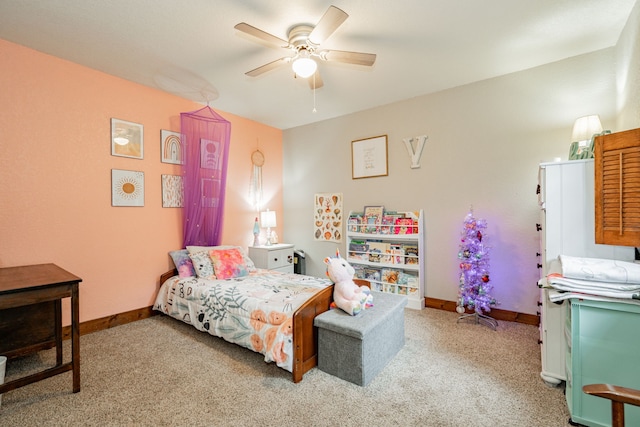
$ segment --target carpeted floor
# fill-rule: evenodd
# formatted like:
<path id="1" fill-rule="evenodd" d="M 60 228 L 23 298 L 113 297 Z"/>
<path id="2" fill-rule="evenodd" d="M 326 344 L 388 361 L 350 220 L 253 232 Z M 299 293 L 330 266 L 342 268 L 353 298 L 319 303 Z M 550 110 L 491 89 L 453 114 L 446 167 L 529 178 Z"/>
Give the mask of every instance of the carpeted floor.
<path id="1" fill-rule="evenodd" d="M 81 337 L 81 393 L 71 393 L 71 372 L 3 394 L 0 410 L 0 425 L 5 426 L 321 426 L 567 426 L 569 416 L 562 389 L 548 387 L 540 378 L 540 357 L 537 327 L 500 321 L 496 331 L 480 324 L 457 322 L 457 314 L 433 309 L 419 311 L 406 309 L 406 345 L 368 387 L 360 387 L 315 369 L 306 374 L 301 384 L 294 384 L 289 373 L 263 361 L 261 355 L 200 332 L 171 318 L 158 316 Z M 54 350 L 8 362 L 7 380 L 55 362 Z M 65 356 L 70 353 L 66 341 Z"/>

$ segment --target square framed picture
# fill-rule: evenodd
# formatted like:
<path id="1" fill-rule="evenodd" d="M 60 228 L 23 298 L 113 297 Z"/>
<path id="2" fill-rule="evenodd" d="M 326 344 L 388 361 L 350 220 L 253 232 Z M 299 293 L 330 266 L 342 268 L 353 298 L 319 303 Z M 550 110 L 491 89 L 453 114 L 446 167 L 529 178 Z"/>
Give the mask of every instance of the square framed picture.
<path id="1" fill-rule="evenodd" d="M 167 208 L 176 207 L 183 207 L 184 205 L 183 201 L 184 199 L 183 177 L 179 175 L 163 175 L 161 176 L 162 182 L 162 206 Z"/>
<path id="2" fill-rule="evenodd" d="M 111 118 L 111 154 L 115 156 L 119 156 L 139 159 L 143 159 L 143 125 L 114 118 Z"/>
<path id="3" fill-rule="evenodd" d="M 112 206 L 144 206 L 144 172 L 139 171 L 135 171 L 112 169 Z"/>
<path id="4" fill-rule="evenodd" d="M 387 135 L 374 137 L 360 140 L 352 141 L 352 179 L 386 176 L 388 175 L 387 142 Z"/>
<path id="5" fill-rule="evenodd" d="M 182 146 L 181 135 L 180 133 L 166 130 L 161 130 L 161 162 L 173 164 L 183 164 L 182 155 Z"/>

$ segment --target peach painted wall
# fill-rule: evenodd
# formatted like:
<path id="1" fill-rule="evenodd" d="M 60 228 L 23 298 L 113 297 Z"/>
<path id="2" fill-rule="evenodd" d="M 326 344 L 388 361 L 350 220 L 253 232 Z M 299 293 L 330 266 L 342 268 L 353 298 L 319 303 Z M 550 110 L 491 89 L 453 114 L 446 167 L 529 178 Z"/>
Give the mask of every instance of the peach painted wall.
<path id="1" fill-rule="evenodd" d="M 0 267 L 45 263 L 55 263 L 84 279 L 80 289 L 80 320 L 87 321 L 152 305 L 157 289 L 159 275 L 173 265 L 167 252 L 180 248 L 182 243 L 182 208 L 162 208 L 161 174 L 180 174 L 179 166 L 160 162 L 160 129 L 179 131 L 180 113 L 200 109 L 202 105 L 150 88 L 124 80 L 5 41 L 0 41 L 0 152 Z M 267 159 L 263 172 L 266 193 L 272 195 L 267 207 L 282 212 L 282 131 L 218 110 L 232 125 L 223 243 L 249 246 L 253 240 L 252 229 L 255 212 L 247 200 L 251 171 L 250 153 L 259 145 Z M 144 160 L 110 156 L 110 119 L 115 118 L 144 124 Z M 111 207 L 111 168 L 141 171 L 145 173 L 145 207 Z"/>

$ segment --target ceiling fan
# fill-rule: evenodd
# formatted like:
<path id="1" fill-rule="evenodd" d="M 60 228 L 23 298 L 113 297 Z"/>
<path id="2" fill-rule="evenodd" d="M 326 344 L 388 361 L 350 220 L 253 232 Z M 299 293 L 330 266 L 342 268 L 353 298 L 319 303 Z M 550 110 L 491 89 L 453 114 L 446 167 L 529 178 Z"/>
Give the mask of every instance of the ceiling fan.
<path id="1" fill-rule="evenodd" d="M 313 89 L 321 87 L 323 83 L 317 68 L 317 60 L 346 63 L 367 66 L 372 66 L 376 58 L 376 54 L 335 50 L 319 49 L 320 45 L 348 18 L 348 14 L 334 6 L 330 6 L 315 27 L 302 24 L 292 26 L 288 32 L 288 41 L 261 30 L 243 22 L 238 24 L 234 28 L 242 32 L 258 38 L 274 46 L 292 50 L 291 55 L 280 58 L 245 73 L 248 77 L 255 77 L 285 64 L 291 63 L 296 76 L 306 78 L 314 76 L 314 78 L 308 80 L 310 85 Z"/>

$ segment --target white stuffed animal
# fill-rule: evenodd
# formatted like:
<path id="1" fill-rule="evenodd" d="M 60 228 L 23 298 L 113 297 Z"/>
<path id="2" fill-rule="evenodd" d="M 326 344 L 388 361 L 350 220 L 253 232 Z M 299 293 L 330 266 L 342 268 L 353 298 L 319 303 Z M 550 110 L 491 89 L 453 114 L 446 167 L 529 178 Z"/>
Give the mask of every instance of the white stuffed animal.
<path id="1" fill-rule="evenodd" d="M 368 286 L 357 286 L 353 280 L 355 269 L 344 259 L 340 257 L 339 250 L 336 250 L 336 257 L 327 257 L 324 261 L 327 266 L 327 275 L 334 283 L 334 288 L 333 297 L 336 306 L 352 316 L 357 315 L 365 309 L 373 306 L 373 297 Z"/>

